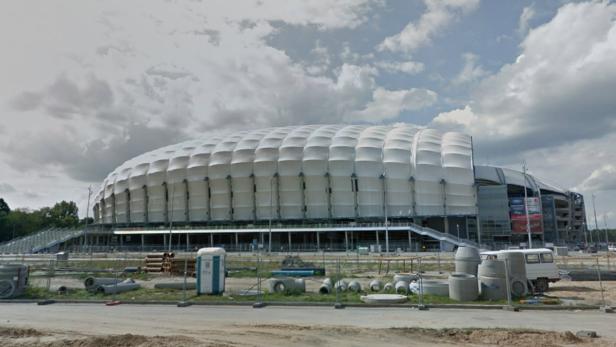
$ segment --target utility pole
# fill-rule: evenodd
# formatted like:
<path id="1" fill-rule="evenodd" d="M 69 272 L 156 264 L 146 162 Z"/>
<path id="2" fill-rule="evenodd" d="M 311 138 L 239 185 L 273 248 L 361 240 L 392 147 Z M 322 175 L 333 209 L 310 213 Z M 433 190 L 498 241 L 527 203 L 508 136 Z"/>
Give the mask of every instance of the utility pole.
<path id="1" fill-rule="evenodd" d="M 599 230 L 598 225 L 597 215 L 596 213 L 595 200 L 595 195 L 593 192 L 592 197 L 593 207 L 593 211 L 595 222 L 595 229 L 598 233 Z M 597 236 L 597 240 L 599 243 L 599 233 Z M 591 235 L 591 243 L 592 241 L 592 233 Z"/>
<path id="2" fill-rule="evenodd" d="M 606 216 L 607 214 L 606 212 L 603 216 L 605 229 L 604 228 L 605 235 L 606 245 L 609 245 L 608 228 Z"/>
<path id="3" fill-rule="evenodd" d="M 268 253 L 271 254 L 272 240 L 272 225 L 273 205 L 273 184 L 274 178 L 274 174 L 270 179 L 270 206 L 269 221 L 268 246 Z"/>
<path id="4" fill-rule="evenodd" d="M 90 206 L 90 202 L 92 193 L 92 189 L 91 186 L 88 186 L 88 198 L 86 212 L 86 216 L 84 228 L 84 237 L 87 243 L 87 231 L 89 215 Z"/>
<path id="5" fill-rule="evenodd" d="M 524 186 L 524 201 L 526 220 L 526 226 L 528 237 L 528 248 L 532 250 L 532 243 L 531 230 L 529 214 L 527 200 L 528 199 L 527 194 L 527 190 L 526 183 L 527 179 L 526 170 L 527 170 L 526 165 L 526 161 L 524 161 L 523 164 Z"/>

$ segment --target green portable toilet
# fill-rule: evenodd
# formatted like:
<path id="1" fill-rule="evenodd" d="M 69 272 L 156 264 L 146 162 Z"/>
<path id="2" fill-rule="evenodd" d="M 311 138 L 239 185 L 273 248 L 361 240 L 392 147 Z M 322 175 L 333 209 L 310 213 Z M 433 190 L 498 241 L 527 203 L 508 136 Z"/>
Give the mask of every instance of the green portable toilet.
<path id="1" fill-rule="evenodd" d="M 200 249 L 197 254 L 196 264 L 197 280 L 197 294 L 220 294 L 224 292 L 225 286 L 225 261 L 226 253 L 224 248 L 214 247 Z"/>

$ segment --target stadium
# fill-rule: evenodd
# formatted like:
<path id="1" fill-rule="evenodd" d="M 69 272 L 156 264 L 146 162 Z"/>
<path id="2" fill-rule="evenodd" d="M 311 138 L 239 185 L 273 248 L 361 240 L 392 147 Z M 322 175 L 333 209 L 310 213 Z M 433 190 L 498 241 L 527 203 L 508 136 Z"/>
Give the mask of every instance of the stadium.
<path id="1" fill-rule="evenodd" d="M 188 247 L 221 246 L 230 251 L 260 248 L 275 251 L 349 250 L 364 247 L 385 251 L 406 250 L 451 249 L 457 245 L 480 245 L 489 248 L 517 245 L 525 246 L 530 228 L 534 246 L 574 244 L 583 240 L 585 224 L 584 200 L 581 195 L 555 186 L 529 174 L 510 169 L 474 164 L 472 137 L 458 132 L 446 132 L 408 124 L 389 125 L 312 125 L 281 127 L 237 132 L 222 136 L 205 137 L 154 150 L 127 161 L 108 175 L 94 199 L 94 221 L 89 242 L 101 246 L 117 245 L 139 248 L 148 245 L 168 246 L 172 243 Z"/>

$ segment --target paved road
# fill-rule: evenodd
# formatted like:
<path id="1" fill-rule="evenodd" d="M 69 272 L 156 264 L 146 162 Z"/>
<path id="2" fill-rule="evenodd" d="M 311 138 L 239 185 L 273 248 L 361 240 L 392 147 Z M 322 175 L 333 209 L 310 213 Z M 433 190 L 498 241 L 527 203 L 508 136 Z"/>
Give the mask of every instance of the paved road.
<path id="1" fill-rule="evenodd" d="M 594 330 L 603 336 L 616 338 L 616 314 L 609 314 L 593 311 L 535 311 L 513 312 L 497 310 L 475 310 L 433 309 L 426 311 L 396 308 L 348 308 L 341 310 L 324 307 L 269 307 L 258 309 L 247 307 L 225 306 L 195 306 L 184 308 L 160 305 L 122 305 L 110 307 L 99 304 L 56 304 L 45 306 L 38 306 L 34 304 L 2 304 L 0 306 L 0 326 L 19 326 L 43 329 L 77 331 L 87 334 L 113 334 L 128 333 L 148 335 L 171 335 L 198 331 L 205 327 L 212 329 L 233 325 L 272 324 L 316 325 L 341 325 L 359 327 L 384 328 L 395 327 L 418 327 L 435 328 L 456 327 L 460 328 L 487 327 L 523 328 L 562 331 Z"/>

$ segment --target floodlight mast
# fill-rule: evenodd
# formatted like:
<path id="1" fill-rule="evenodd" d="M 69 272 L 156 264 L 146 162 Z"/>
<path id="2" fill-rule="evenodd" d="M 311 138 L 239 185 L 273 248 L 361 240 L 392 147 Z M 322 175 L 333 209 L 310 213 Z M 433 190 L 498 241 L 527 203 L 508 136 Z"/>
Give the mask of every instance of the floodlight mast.
<path id="1" fill-rule="evenodd" d="M 526 227 L 528 238 L 528 248 L 532 250 L 532 243 L 531 230 L 529 214 L 527 200 L 528 200 L 527 193 L 527 189 L 526 184 L 527 180 L 526 169 L 527 171 L 526 165 L 526 161 L 523 161 L 523 165 L 524 185 L 524 203 L 525 209 L 526 223 Z"/>

